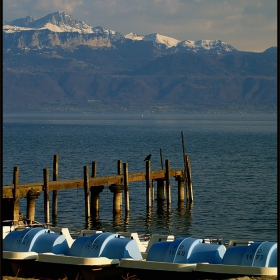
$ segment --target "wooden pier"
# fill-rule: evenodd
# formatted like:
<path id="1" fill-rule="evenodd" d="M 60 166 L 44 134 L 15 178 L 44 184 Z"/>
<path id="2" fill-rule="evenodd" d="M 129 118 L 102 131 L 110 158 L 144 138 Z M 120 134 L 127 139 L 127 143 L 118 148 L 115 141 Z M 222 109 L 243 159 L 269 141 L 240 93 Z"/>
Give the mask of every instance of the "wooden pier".
<path id="1" fill-rule="evenodd" d="M 50 222 L 50 194 L 52 191 L 52 217 L 57 218 L 58 191 L 68 189 L 84 188 L 85 218 L 94 217 L 98 217 L 99 207 L 99 197 L 106 184 L 113 194 L 113 213 L 118 213 L 122 211 L 122 200 L 124 200 L 124 207 L 126 212 L 130 211 L 129 196 L 129 184 L 133 182 L 142 181 L 146 181 L 146 202 L 147 208 L 152 206 L 152 201 L 154 200 L 153 181 L 157 181 L 157 201 L 166 200 L 168 206 L 171 202 L 171 191 L 170 180 L 173 176 L 178 183 L 178 202 L 183 202 L 185 199 L 185 192 L 187 201 L 193 202 L 193 195 L 189 155 L 184 155 L 184 170 L 178 170 L 171 169 L 169 160 L 165 160 L 165 167 L 159 170 L 151 170 L 151 165 L 150 161 L 146 161 L 146 172 L 128 173 L 128 163 L 122 164 L 121 160 L 118 161 L 117 175 L 104 176 L 96 177 L 97 162 L 92 162 L 91 171 L 91 176 L 89 176 L 89 167 L 84 165 L 84 177 L 75 179 L 63 180 L 58 180 L 58 155 L 54 155 L 53 164 L 52 181 L 49 180 L 49 169 L 43 169 L 43 181 L 31 183 L 19 183 L 19 167 L 14 167 L 13 178 L 13 184 L 9 185 L 3 186 L 2 197 L 2 220 L 6 220 L 21 221 L 19 199 L 23 197 L 27 199 L 26 220 L 34 221 L 35 217 L 36 207 L 35 209 L 36 200 L 42 192 L 44 195 L 44 215 L 46 224 Z"/>

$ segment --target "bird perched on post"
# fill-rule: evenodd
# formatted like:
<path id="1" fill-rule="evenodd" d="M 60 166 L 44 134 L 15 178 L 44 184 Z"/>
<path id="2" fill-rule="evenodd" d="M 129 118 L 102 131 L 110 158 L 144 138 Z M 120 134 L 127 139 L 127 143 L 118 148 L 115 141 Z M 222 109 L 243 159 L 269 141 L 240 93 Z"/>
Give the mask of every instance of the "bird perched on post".
<path id="1" fill-rule="evenodd" d="M 145 161 L 149 161 L 151 158 L 152 154 L 150 154 L 143 160 Z"/>

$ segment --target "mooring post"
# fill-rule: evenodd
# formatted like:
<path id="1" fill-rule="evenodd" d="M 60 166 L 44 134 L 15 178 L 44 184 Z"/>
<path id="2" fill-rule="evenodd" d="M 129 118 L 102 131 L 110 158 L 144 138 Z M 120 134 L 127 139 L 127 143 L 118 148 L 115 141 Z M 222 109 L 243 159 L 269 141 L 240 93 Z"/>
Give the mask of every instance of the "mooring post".
<path id="1" fill-rule="evenodd" d="M 119 175 L 123 174 L 122 165 L 122 160 L 118 160 L 117 166 L 118 164 L 118 171 L 117 169 L 118 175 Z"/>
<path id="2" fill-rule="evenodd" d="M 49 188 L 49 170 L 47 169 L 43 169 L 44 187 L 44 209 L 45 223 L 49 224 L 48 223 L 50 222 L 50 217 L 49 219 L 50 213 L 50 207 Z"/>
<path id="3" fill-rule="evenodd" d="M 90 216 L 90 200 L 89 185 L 88 168 L 88 166 L 84 166 L 84 190 L 85 206 L 85 217 L 87 221 Z"/>
<path id="4" fill-rule="evenodd" d="M 161 164 L 161 168 L 164 169 L 163 162 L 162 149 L 160 149 L 160 154 Z"/>
<path id="5" fill-rule="evenodd" d="M 183 158 L 184 164 L 184 168 L 186 168 L 186 163 L 185 152 L 184 137 L 183 131 L 181 131 L 182 144 Z"/>
<path id="6" fill-rule="evenodd" d="M 15 224 L 18 224 L 20 217 L 20 211 L 19 194 L 18 186 L 19 174 L 19 167 L 14 167 L 13 178 L 13 183 L 14 187 L 13 190 L 13 216 L 12 220 L 14 220 Z"/>
<path id="7" fill-rule="evenodd" d="M 121 203 L 122 193 L 124 189 L 124 186 L 122 185 L 113 184 L 109 186 L 110 191 L 113 192 L 113 213 L 117 213 L 121 212 L 121 208 L 122 204 Z"/>
<path id="8" fill-rule="evenodd" d="M 186 162 L 187 170 L 186 168 L 187 174 L 187 184 L 188 196 L 188 200 L 189 202 L 193 202 L 193 191 L 192 186 L 191 169 L 190 160 L 188 155 L 186 155 Z"/>
<path id="9" fill-rule="evenodd" d="M 128 163 L 124 163 L 123 165 L 124 173 L 124 192 L 125 206 L 125 210 L 126 212 L 130 211 L 129 198 L 129 189 L 128 172 Z"/>
<path id="10" fill-rule="evenodd" d="M 178 182 L 178 203 L 183 202 L 184 200 L 184 185 L 185 181 L 183 177 L 181 176 L 176 176 L 175 180 Z"/>
<path id="11" fill-rule="evenodd" d="M 97 220 L 99 219 L 99 209 L 100 193 L 103 191 L 104 187 L 103 185 L 99 186 L 94 186 L 90 187 L 91 197 L 90 210 L 91 208 L 91 214 L 94 219 Z"/>
<path id="12" fill-rule="evenodd" d="M 32 221 L 35 221 L 35 216 L 36 208 L 35 210 L 36 199 L 39 197 L 40 193 L 39 191 L 35 191 L 34 189 L 30 189 L 27 193 L 27 213 L 26 217 L 30 222 L 32 225 Z"/>
<path id="13" fill-rule="evenodd" d="M 167 193 L 166 191 L 167 195 L 167 203 L 168 205 L 171 204 L 171 193 L 170 178 L 170 163 L 168 159 L 167 158 L 165 162 L 166 168 L 166 187 Z"/>
<path id="14" fill-rule="evenodd" d="M 123 169 L 122 164 L 122 160 L 118 160 L 117 165 L 117 173 L 118 175 L 122 175 L 123 173 L 122 167 Z M 122 196 L 122 192 L 120 195 L 120 202 L 121 204 L 120 205 L 122 206 L 122 199 L 123 201 Z"/>
<path id="15" fill-rule="evenodd" d="M 151 165 L 150 161 L 146 161 L 146 203 L 147 207 L 151 207 L 152 203 L 151 200 Z"/>
<path id="16" fill-rule="evenodd" d="M 160 201 L 165 200 L 165 183 L 164 179 L 156 179 L 157 185 L 157 201 Z"/>
<path id="17" fill-rule="evenodd" d="M 96 177 L 97 171 L 97 162 L 92 162 L 92 177 L 91 175 L 92 178 Z"/>
<path id="18" fill-rule="evenodd" d="M 57 218 L 58 208 L 58 192 L 57 190 L 53 190 L 52 193 L 52 216 L 53 218 Z M 57 181 L 58 179 L 58 155 L 54 155 L 53 162 L 53 181 Z"/>
<path id="19" fill-rule="evenodd" d="M 151 189 L 151 202 L 153 205 L 154 199 L 154 181 L 152 178 Z"/>

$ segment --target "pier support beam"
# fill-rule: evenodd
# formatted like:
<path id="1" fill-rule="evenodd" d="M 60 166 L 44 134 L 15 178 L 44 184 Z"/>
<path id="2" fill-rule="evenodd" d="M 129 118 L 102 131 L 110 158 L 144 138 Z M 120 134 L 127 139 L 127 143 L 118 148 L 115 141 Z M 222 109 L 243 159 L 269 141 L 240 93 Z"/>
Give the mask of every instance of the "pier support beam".
<path id="1" fill-rule="evenodd" d="M 117 173 L 118 175 L 122 175 L 123 173 L 123 167 L 122 160 L 118 160 L 117 165 Z M 123 201 L 122 196 L 122 192 L 120 195 L 120 202 L 121 204 L 120 204 L 122 208 L 122 202 L 123 202 L 122 199 Z"/>
<path id="2" fill-rule="evenodd" d="M 124 173 L 124 194 L 125 206 L 125 210 L 126 212 L 130 211 L 129 196 L 129 189 L 128 172 L 128 163 L 124 163 L 123 165 Z"/>
<path id="3" fill-rule="evenodd" d="M 163 179 L 156 179 L 157 185 L 157 201 L 161 201 L 165 200 L 166 196 L 165 198 L 165 180 Z"/>
<path id="4" fill-rule="evenodd" d="M 89 184 L 89 179 L 88 170 L 88 166 L 84 166 L 84 191 L 85 207 L 85 216 L 86 220 L 88 220 L 90 216 L 90 201 Z"/>
<path id="5" fill-rule="evenodd" d="M 152 198 L 151 181 L 151 165 L 150 161 L 146 161 L 146 202 L 147 208 L 148 208 L 152 206 Z"/>
<path id="6" fill-rule="evenodd" d="M 184 200 L 184 185 L 185 181 L 183 177 L 181 176 L 176 176 L 175 179 L 178 183 L 178 203 L 183 202 Z"/>
<path id="7" fill-rule="evenodd" d="M 52 193 L 52 218 L 55 219 L 57 218 L 58 208 L 58 192 L 57 190 L 53 190 Z M 54 155 L 53 162 L 53 181 L 58 181 L 58 155 Z"/>
<path id="8" fill-rule="evenodd" d="M 33 220 L 34 222 L 35 220 L 35 214 L 36 210 L 35 203 L 37 198 L 39 197 L 40 193 L 39 191 L 36 191 L 32 189 L 30 189 L 27 194 L 27 212 L 26 217 L 30 222 L 31 225 Z"/>
<path id="9" fill-rule="evenodd" d="M 122 202 L 121 204 L 122 195 L 124 188 L 124 186 L 122 185 L 112 184 L 114 185 L 109 186 L 110 191 L 113 192 L 113 212 L 115 213 L 119 213 L 121 212 L 121 208 Z"/>
<path id="10" fill-rule="evenodd" d="M 99 209 L 100 193 L 103 191 L 104 187 L 103 185 L 99 186 L 90 187 L 91 196 L 91 200 L 90 207 L 92 217 L 94 217 L 96 221 L 97 220 L 99 219 Z"/>
<path id="11" fill-rule="evenodd" d="M 12 208 L 13 213 L 12 216 L 14 217 L 11 219 L 15 221 L 13 222 L 17 225 L 20 219 L 20 211 L 19 194 L 18 186 L 19 174 L 19 167 L 14 167 L 13 178 L 13 182 L 14 186 L 13 191 L 13 210 Z"/>
<path id="12" fill-rule="evenodd" d="M 193 202 L 193 193 L 192 184 L 191 169 L 190 160 L 188 155 L 186 155 L 186 169 L 187 185 L 187 197 L 189 202 Z"/>
<path id="13" fill-rule="evenodd" d="M 97 171 L 97 162 L 92 162 L 92 177 L 91 175 L 92 178 L 96 177 Z"/>
<path id="14" fill-rule="evenodd" d="M 49 170 L 47 169 L 43 169 L 44 187 L 43 185 L 44 191 L 44 211 L 45 223 L 47 223 L 47 225 L 50 221 L 50 205 L 49 188 Z"/>
<path id="15" fill-rule="evenodd" d="M 170 178 L 170 162 L 167 158 L 165 162 L 166 168 L 166 185 L 167 201 L 167 205 L 170 205 L 171 203 L 171 193 Z"/>

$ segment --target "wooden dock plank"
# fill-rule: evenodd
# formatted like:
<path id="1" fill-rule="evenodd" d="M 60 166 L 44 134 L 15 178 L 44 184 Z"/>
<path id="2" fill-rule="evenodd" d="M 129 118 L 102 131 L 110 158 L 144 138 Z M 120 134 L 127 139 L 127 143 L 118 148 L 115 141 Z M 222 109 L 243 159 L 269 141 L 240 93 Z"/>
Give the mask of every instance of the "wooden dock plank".
<path id="1" fill-rule="evenodd" d="M 60 190 L 80 188 L 84 188 L 84 178 L 75 179 L 52 181 L 49 182 L 49 191 L 56 190 Z M 94 187 L 95 186 L 117 184 L 123 184 L 124 180 L 124 175 L 109 175 L 111 176 L 106 176 L 89 178 L 89 185 Z M 35 182 L 31 183 L 22 183 L 17 185 L 18 191 L 18 197 L 26 197 L 27 193 L 30 189 L 37 191 L 42 192 L 44 187 L 44 182 Z M 128 174 L 128 182 L 146 181 L 146 172 L 137 172 Z M 14 190 L 13 184 L 4 186 L 3 185 L 2 198 L 13 198 L 13 188 Z M 152 170 L 151 173 L 151 179 L 155 180 L 156 179 L 165 179 L 165 170 Z M 171 177 L 184 175 L 182 170 L 170 170 L 170 175 Z"/>

